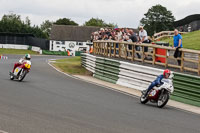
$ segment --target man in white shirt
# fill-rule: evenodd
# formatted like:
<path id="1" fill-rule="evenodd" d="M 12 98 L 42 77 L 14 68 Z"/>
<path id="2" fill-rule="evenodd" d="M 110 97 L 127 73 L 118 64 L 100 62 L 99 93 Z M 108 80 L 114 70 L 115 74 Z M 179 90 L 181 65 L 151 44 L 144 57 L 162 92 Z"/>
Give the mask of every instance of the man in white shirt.
<path id="1" fill-rule="evenodd" d="M 146 30 L 143 29 L 143 26 L 140 26 L 139 29 L 139 42 L 142 43 L 149 43 L 148 40 L 148 36 Z"/>
<path id="2" fill-rule="evenodd" d="M 148 39 L 148 36 L 146 30 L 143 29 L 143 26 L 140 26 L 139 29 L 139 43 L 150 43 Z M 144 52 L 148 52 L 148 47 L 144 47 Z"/>

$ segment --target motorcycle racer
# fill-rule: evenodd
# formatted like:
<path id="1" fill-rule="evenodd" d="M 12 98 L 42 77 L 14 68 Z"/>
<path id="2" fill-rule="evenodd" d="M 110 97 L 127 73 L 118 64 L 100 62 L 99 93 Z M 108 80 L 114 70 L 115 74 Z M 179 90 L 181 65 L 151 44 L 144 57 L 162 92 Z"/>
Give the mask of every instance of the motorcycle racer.
<path id="1" fill-rule="evenodd" d="M 25 62 L 32 60 L 31 59 L 31 58 L 30 54 L 25 54 L 25 56 L 19 60 L 19 62 L 14 64 L 14 67 L 12 71 L 14 73 L 15 68 L 19 66 Z"/>
<path id="2" fill-rule="evenodd" d="M 168 79 L 169 77 L 171 72 L 169 72 L 171 71 L 167 69 L 165 70 L 164 70 L 163 74 L 160 75 L 151 83 L 146 91 L 147 92 L 143 95 L 146 97 L 152 88 L 158 85 L 161 85 L 163 83 L 160 81 L 164 78 Z"/>

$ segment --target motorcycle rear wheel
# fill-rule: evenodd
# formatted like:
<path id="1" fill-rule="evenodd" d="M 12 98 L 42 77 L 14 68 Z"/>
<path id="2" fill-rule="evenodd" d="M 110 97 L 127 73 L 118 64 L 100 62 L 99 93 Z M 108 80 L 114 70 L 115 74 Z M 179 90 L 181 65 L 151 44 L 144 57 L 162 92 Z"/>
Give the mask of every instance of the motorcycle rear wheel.
<path id="1" fill-rule="evenodd" d="M 165 106 L 167 103 L 169 99 L 169 93 L 164 93 L 161 97 L 160 95 L 161 99 L 160 97 L 157 103 L 157 107 L 161 108 Z"/>
<path id="2" fill-rule="evenodd" d="M 10 75 L 10 80 L 14 80 L 14 76 Z"/>

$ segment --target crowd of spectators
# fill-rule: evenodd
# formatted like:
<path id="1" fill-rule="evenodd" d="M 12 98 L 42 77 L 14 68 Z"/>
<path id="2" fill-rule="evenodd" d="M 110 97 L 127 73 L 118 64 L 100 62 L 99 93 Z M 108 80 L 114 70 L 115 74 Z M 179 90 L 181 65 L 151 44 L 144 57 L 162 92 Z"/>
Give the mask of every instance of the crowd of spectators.
<path id="1" fill-rule="evenodd" d="M 112 40 L 120 42 L 121 41 L 133 42 L 140 43 L 151 43 L 151 41 L 148 37 L 146 30 L 143 29 L 143 26 L 140 26 L 139 29 L 139 34 L 135 33 L 134 33 L 133 29 L 125 28 L 116 28 L 114 29 L 102 28 L 98 31 L 92 33 L 91 37 L 91 41 L 104 40 Z M 174 42 L 174 46 L 172 46 L 176 48 L 175 54 L 174 52 L 174 57 L 177 58 L 177 57 L 181 57 L 181 51 L 179 51 L 179 48 L 182 48 L 182 36 L 179 34 L 177 29 L 175 29 L 174 32 L 174 38 L 173 36 Z M 136 45 L 135 47 L 136 51 L 140 51 L 140 46 Z M 146 46 L 144 46 L 144 52 L 148 52 L 148 47 Z M 132 49 L 132 45 L 128 45 L 128 49 L 130 50 Z M 139 57 L 137 58 L 141 58 L 141 55 L 137 52 L 136 55 Z M 181 64 L 181 60 L 178 60 L 177 59 L 179 67 Z M 145 56 L 147 55 L 144 55 L 144 59 L 149 59 Z M 118 44 L 116 42 L 116 48 L 118 48 Z"/>
<path id="2" fill-rule="evenodd" d="M 141 43 L 148 43 L 152 42 L 148 39 L 148 36 L 146 30 L 145 31 L 141 25 L 139 28 L 139 34 L 136 33 L 132 30 L 134 29 L 124 28 L 116 28 L 114 29 L 102 28 L 98 31 L 92 33 L 91 37 L 91 41 L 103 40 L 107 40 L 122 41 L 132 42 Z M 135 49 L 138 51 L 140 51 L 140 47 L 139 46 L 135 46 Z M 148 51 L 148 47 L 144 47 L 144 51 L 146 52 Z M 128 45 L 128 48 L 131 49 L 132 49 L 132 45 Z M 138 58 L 141 58 L 141 56 L 137 53 Z M 117 46 L 115 47 L 118 47 L 118 43 Z"/>
<path id="3" fill-rule="evenodd" d="M 126 28 L 114 28 L 116 29 L 101 28 L 100 30 L 92 33 L 91 38 L 92 41 L 103 40 L 110 40 L 121 41 L 134 42 L 138 42 L 139 39 L 136 32 L 135 34 L 134 31 L 132 29 Z"/>

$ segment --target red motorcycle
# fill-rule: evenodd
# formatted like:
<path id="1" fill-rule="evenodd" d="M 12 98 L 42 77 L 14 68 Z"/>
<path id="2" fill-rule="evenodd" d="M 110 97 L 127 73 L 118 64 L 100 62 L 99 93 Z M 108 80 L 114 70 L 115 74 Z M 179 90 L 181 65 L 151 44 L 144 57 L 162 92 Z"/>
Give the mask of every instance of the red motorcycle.
<path id="1" fill-rule="evenodd" d="M 173 85 L 172 78 L 170 79 L 162 79 L 161 81 L 163 84 L 159 86 L 155 87 L 150 91 L 146 97 L 145 96 L 146 90 L 142 91 L 142 94 L 140 98 L 140 102 L 143 104 L 147 103 L 149 101 L 153 103 L 157 103 L 157 106 L 160 108 L 164 107 L 167 103 L 169 99 L 171 93 L 173 93 L 174 89 Z M 172 73 L 171 76 L 173 77 Z"/>
<path id="2" fill-rule="evenodd" d="M 14 72 L 10 72 L 10 78 L 11 80 L 18 79 L 18 81 L 22 81 L 25 77 L 26 75 L 30 70 L 31 66 L 31 62 L 29 61 L 27 61 L 23 63 L 22 64 L 15 68 Z"/>

